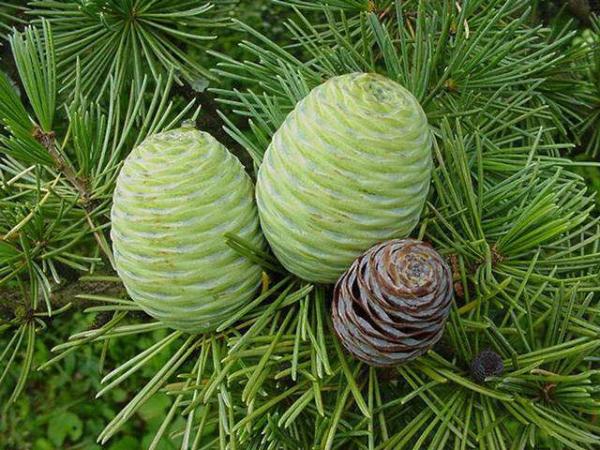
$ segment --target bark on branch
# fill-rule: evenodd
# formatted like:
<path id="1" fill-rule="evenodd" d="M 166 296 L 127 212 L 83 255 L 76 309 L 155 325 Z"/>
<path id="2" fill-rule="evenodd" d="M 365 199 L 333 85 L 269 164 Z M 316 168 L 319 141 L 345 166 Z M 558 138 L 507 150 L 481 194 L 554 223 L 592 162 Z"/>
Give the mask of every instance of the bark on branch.
<path id="1" fill-rule="evenodd" d="M 88 185 L 85 179 L 79 176 L 57 148 L 56 143 L 56 137 L 53 131 L 47 132 L 43 131 L 39 126 L 36 126 L 33 133 L 33 137 L 46 149 L 53 160 L 56 168 L 69 182 L 76 190 L 81 198 L 81 202 L 86 218 L 86 220 L 98 244 L 108 259 L 112 267 L 115 268 L 113 255 L 104 238 L 96 229 L 97 228 L 91 216 L 94 207 Z"/>

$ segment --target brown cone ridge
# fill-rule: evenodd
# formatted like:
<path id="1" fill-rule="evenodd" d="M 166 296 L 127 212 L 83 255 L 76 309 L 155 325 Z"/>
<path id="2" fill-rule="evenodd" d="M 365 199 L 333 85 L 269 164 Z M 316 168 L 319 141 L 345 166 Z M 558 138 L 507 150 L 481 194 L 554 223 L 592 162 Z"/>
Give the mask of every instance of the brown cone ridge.
<path id="1" fill-rule="evenodd" d="M 452 295 L 452 275 L 448 264 L 431 246 L 420 241 L 411 239 L 390 240 L 375 246 L 359 257 L 338 281 L 334 290 L 332 315 L 335 330 L 345 348 L 359 359 L 371 365 L 384 367 L 397 365 L 415 358 L 427 352 L 442 336 L 445 322 L 449 313 Z"/>

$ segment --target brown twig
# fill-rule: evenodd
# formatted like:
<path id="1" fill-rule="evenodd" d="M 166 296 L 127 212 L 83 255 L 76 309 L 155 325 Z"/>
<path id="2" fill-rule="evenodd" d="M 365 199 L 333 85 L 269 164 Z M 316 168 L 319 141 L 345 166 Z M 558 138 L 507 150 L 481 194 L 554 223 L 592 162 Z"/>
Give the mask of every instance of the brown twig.
<path id="1" fill-rule="evenodd" d="M 504 257 L 499 251 L 496 244 L 495 244 L 491 247 L 492 265 L 493 267 L 497 267 L 496 266 L 504 261 Z"/>
<path id="2" fill-rule="evenodd" d="M 105 281 L 87 281 L 77 280 L 70 283 L 59 285 L 57 289 L 52 291 L 50 295 L 50 302 L 53 307 L 59 308 L 73 302 L 78 309 L 83 309 L 97 303 L 79 299 L 76 296 L 82 293 L 109 296 L 119 298 L 127 298 L 127 292 L 124 287 L 120 282 Z M 0 297 L 3 301 L 0 305 L 0 312 L 3 315 L 11 314 L 16 315 L 17 308 L 24 307 L 29 304 L 28 300 L 23 298 L 23 294 L 21 290 L 4 286 L 0 287 Z"/>
<path id="3" fill-rule="evenodd" d="M 87 184 L 83 178 L 79 177 L 71 166 L 57 149 L 55 139 L 55 134 L 53 131 L 45 132 L 38 126 L 36 126 L 33 132 L 33 136 L 48 152 L 52 158 L 56 167 L 75 188 L 81 197 L 81 201 L 85 209 L 87 210 L 89 206 L 91 196 L 90 195 Z"/>
<path id="4" fill-rule="evenodd" d="M 36 125 L 33 132 L 33 137 L 46 149 L 53 160 L 56 168 L 69 182 L 76 190 L 80 197 L 80 202 L 83 208 L 87 222 L 91 229 L 98 244 L 107 257 L 114 269 L 114 259 L 110 248 L 107 246 L 103 235 L 100 235 L 94 222 L 91 216 L 94 207 L 88 185 L 85 179 L 79 176 L 57 148 L 56 143 L 56 137 L 54 131 L 46 132 Z"/>

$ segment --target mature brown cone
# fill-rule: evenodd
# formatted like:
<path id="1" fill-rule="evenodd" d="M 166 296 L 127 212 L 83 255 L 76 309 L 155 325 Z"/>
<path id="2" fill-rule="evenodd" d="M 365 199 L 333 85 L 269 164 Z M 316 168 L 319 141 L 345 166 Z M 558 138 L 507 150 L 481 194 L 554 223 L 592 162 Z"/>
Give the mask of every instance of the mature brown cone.
<path id="1" fill-rule="evenodd" d="M 375 246 L 358 258 L 336 284 L 333 299 L 333 322 L 335 330 L 345 348 L 359 359 L 373 366 L 393 366 L 415 358 L 427 352 L 442 336 L 445 322 L 449 313 L 452 296 L 452 273 L 447 263 L 432 247 L 418 240 L 403 239 L 389 241 Z"/>

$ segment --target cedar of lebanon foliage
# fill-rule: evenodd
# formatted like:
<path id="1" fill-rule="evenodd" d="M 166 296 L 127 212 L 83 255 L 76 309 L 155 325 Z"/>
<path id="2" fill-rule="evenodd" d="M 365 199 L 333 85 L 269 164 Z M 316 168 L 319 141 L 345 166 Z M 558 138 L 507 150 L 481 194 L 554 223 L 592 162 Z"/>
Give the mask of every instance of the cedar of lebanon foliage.
<path id="1" fill-rule="evenodd" d="M 58 345 L 43 370 L 90 346 L 103 362 L 109 346 L 166 328 L 143 314 L 132 300 L 112 290 L 121 283 L 112 270 L 109 236 L 111 199 L 118 170 L 127 154 L 147 136 L 176 126 L 197 112 L 169 92 L 172 82 L 190 83 L 202 76 L 213 79 L 211 94 L 219 100 L 227 134 L 253 158 L 249 172 L 255 177 L 272 138 L 293 108 L 315 87 L 336 76 L 356 72 L 379 73 L 407 88 L 421 104 L 432 128 L 434 168 L 430 195 L 413 237 L 429 243 L 449 262 L 455 294 L 441 341 L 425 355 L 390 369 L 371 368 L 351 357 L 335 336 L 330 318 L 332 287 L 309 284 L 288 273 L 271 254 L 234 234 L 225 236 L 229 247 L 264 268 L 262 291 L 210 333 L 191 335 L 171 330 L 137 356 L 104 370 L 99 402 L 108 401 L 105 394 L 141 373 L 156 356 L 168 361 L 137 387 L 98 438 L 105 444 L 162 388 L 173 400 L 152 445 L 170 440 L 182 448 L 367 449 L 405 448 L 592 449 L 600 446 L 600 375 L 598 368 L 600 349 L 600 217 L 571 156 L 576 152 L 597 153 L 597 46 L 572 44 L 579 32 L 570 22 L 538 23 L 529 0 L 418 1 L 370 0 L 284 0 L 273 2 L 290 13 L 286 25 L 291 42 L 276 42 L 242 21 L 229 22 L 218 34 L 242 29 L 244 59 L 213 52 L 211 75 L 193 61 L 190 45 L 208 33 L 185 0 L 173 0 L 152 33 L 126 34 L 112 10 L 127 10 L 134 0 L 103 2 L 33 2 L 30 18 L 34 26 L 9 37 L 19 79 L 0 78 L 0 118 L 2 122 L 0 282 L 9 292 L 0 309 L 0 400 L 8 405 L 24 391 L 37 339 L 43 338 L 49 315 L 66 314 L 84 300 L 91 316 L 109 311 L 109 317 Z M 504 368 L 481 381 L 472 377 L 472 362 L 486 349 L 500 356 Z M 58 286 L 74 279 L 97 283 L 97 290 L 83 290 L 75 301 L 60 304 Z M 124 71 L 135 74 L 131 82 L 124 82 Z M 121 57 L 129 47 L 132 58 Z"/>

